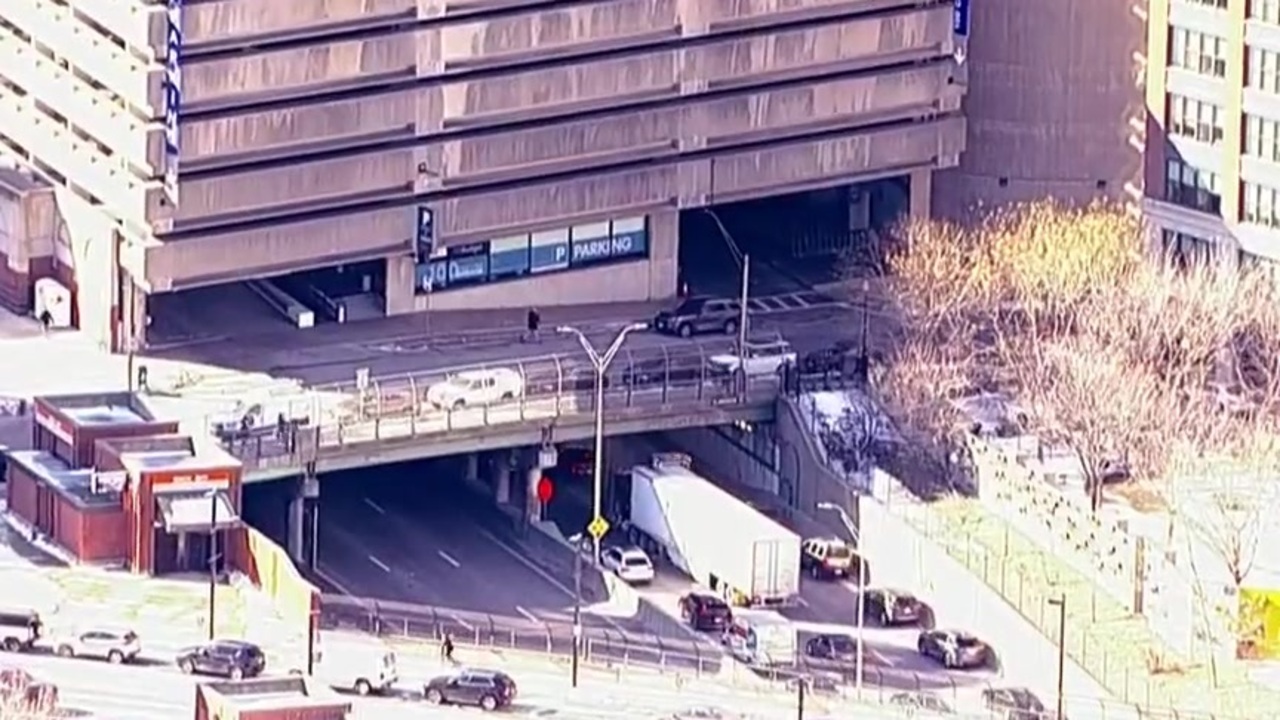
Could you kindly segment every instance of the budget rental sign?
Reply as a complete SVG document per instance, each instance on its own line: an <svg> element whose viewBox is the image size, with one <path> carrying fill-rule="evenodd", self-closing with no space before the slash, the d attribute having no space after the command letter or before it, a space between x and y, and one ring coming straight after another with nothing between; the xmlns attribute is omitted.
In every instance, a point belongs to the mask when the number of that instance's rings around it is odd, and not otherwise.
<svg viewBox="0 0 1280 720"><path fill-rule="evenodd" d="M164 189L175 207L178 202L178 176L180 153L180 112L182 101L181 57L183 41L182 30L182 0L167 0L167 13L166 51L164 88L165 100L164 116L165 158Z"/></svg>

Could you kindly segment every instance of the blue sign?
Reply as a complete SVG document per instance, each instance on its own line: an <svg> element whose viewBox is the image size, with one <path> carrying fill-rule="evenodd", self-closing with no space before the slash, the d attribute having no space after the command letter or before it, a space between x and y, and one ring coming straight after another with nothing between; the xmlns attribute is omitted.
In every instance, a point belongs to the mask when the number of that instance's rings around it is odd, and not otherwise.
<svg viewBox="0 0 1280 720"><path fill-rule="evenodd" d="M954 0L953 7L953 30L955 35L960 36L968 36L970 24L970 5L969 0Z"/></svg>
<svg viewBox="0 0 1280 720"><path fill-rule="evenodd" d="M173 206L178 204L178 177L181 141L180 136L180 110L182 102L181 54L183 45L182 24L182 0L168 0L167 9L166 55L164 88L165 98L164 121L165 145L165 163L164 186Z"/></svg>
<svg viewBox="0 0 1280 720"><path fill-rule="evenodd" d="M427 262L434 250L434 214L432 210L424 206L418 206L417 211L416 234L416 242L415 246L418 262Z"/></svg>
<svg viewBox="0 0 1280 720"><path fill-rule="evenodd" d="M557 239L553 242L539 242L536 238L531 245L530 262L531 272L536 273L566 269L569 265L569 249L568 234L564 233L563 239Z"/></svg>

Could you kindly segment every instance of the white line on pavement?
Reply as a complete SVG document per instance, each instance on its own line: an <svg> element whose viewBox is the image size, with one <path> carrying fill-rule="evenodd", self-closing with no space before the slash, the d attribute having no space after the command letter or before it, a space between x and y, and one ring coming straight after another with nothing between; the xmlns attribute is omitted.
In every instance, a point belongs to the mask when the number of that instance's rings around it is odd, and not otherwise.
<svg viewBox="0 0 1280 720"><path fill-rule="evenodd" d="M526 609L521 606L516 606L515 608L517 612L526 618L533 622L537 623L542 621L538 617Z"/></svg>
<svg viewBox="0 0 1280 720"><path fill-rule="evenodd" d="M384 509L378 504L366 496L363 500L363 502L376 512L381 515L385 515L386 513Z"/></svg>
<svg viewBox="0 0 1280 720"><path fill-rule="evenodd" d="M444 551L438 551L438 555L449 564L453 567L456 568L460 567L460 562Z"/></svg>
<svg viewBox="0 0 1280 720"><path fill-rule="evenodd" d="M383 562L373 555L368 555L369 561L376 566L386 572L390 573L391 569Z"/></svg>
<svg viewBox="0 0 1280 720"><path fill-rule="evenodd" d="M453 620L466 630L470 632L474 631L475 627L471 624L459 617L455 615L452 616Z"/></svg>

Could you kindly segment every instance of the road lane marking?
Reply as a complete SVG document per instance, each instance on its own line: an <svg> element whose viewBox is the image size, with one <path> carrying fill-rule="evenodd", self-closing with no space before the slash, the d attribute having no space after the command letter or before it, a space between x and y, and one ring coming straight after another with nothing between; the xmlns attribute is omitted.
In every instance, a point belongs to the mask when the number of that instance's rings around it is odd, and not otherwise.
<svg viewBox="0 0 1280 720"><path fill-rule="evenodd" d="M439 556L454 568L460 568L460 562L451 556L447 553L441 550L437 551Z"/></svg>
<svg viewBox="0 0 1280 720"><path fill-rule="evenodd" d="M374 555L370 554L368 558L370 562L385 572L390 573L391 571L390 567L385 564Z"/></svg>
<svg viewBox="0 0 1280 720"><path fill-rule="evenodd" d="M526 609L521 606L516 606L515 608L517 612L529 620L536 623L540 623L541 621L538 617Z"/></svg>
<svg viewBox="0 0 1280 720"><path fill-rule="evenodd" d="M574 592L547 572L512 548L486 529L477 526L473 529L500 549L520 563L571 599L575 597ZM602 616L596 616L619 632L627 632L625 628L617 622L610 618Z"/></svg>
<svg viewBox="0 0 1280 720"><path fill-rule="evenodd" d="M376 512L381 515L385 515L386 511L378 504L366 496L363 500L363 502Z"/></svg>

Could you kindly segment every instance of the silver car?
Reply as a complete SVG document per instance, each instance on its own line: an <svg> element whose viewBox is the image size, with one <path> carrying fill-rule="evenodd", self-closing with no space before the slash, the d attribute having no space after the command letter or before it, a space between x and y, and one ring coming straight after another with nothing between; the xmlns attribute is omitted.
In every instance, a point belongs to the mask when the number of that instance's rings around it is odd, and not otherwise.
<svg viewBox="0 0 1280 720"><path fill-rule="evenodd" d="M106 628L86 628L69 637L58 640L54 648L57 654L64 657L84 657L105 660L114 664L136 661L141 652L140 638L131 630Z"/></svg>

